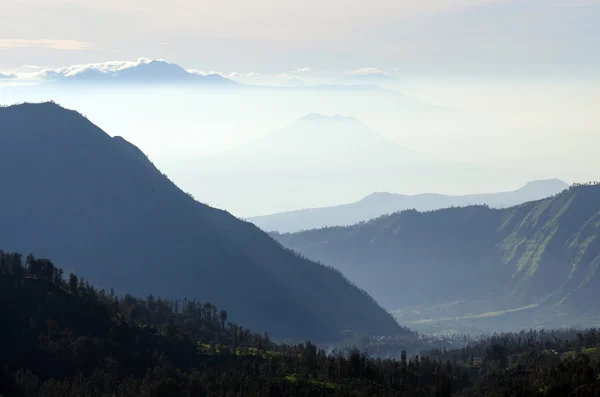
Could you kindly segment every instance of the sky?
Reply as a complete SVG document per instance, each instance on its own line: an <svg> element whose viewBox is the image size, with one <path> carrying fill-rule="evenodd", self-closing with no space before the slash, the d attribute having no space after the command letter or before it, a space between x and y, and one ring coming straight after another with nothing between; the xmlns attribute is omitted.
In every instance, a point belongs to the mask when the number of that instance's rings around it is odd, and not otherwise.
<svg viewBox="0 0 600 397"><path fill-rule="evenodd" d="M306 0L300 2L270 0L236 1L176 0L1 0L0 5L0 71L27 71L36 66L55 67L72 64L135 59L142 57L170 59L189 68L215 71L277 75L310 69L311 73L337 73L371 67L403 75L450 76L460 75L519 78L545 77L554 78L569 73L585 78L597 75L600 64L600 23L600 0L423 0L416 2L389 0Z"/></svg>
<svg viewBox="0 0 600 397"><path fill-rule="evenodd" d="M0 105L24 101L53 100L83 113L110 135L121 135L140 147L173 180L195 196L245 217L278 211L351 202L371 193L374 188L365 183L350 194L328 185L308 200L295 193L291 199L270 205L260 202L266 191L246 192L244 198L231 194L225 203L211 197L196 175L206 156L215 156L282 129L308 113L338 114L354 117L383 136L405 148L442 161L470 162L478 166L514 170L517 176L503 181L490 179L487 184L446 180L424 184L393 184L376 186L378 190L412 194L426 191L451 194L478 193L515 189L532 178L560 178L570 183L596 179L600 164L596 149L600 144L600 23L600 0L306 0L299 2L272 0L235 1L171 0L0 0ZM65 90L56 85L40 90L10 90L3 87L94 68L108 72L148 63L152 59L165 59L197 74L218 73L243 84L281 86L361 83L374 83L396 92L329 96L317 91L242 92L226 94L187 87L150 87ZM435 110L414 111L422 105ZM377 80L361 79L375 73Z"/></svg>

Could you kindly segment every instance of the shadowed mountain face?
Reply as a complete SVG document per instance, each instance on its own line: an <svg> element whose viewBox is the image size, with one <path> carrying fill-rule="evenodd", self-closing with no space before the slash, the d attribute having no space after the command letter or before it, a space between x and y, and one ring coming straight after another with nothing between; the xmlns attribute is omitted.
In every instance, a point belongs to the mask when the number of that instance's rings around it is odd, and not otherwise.
<svg viewBox="0 0 600 397"><path fill-rule="evenodd" d="M492 209L486 206L444 209L425 213L409 210L348 227L333 227L291 234L273 234L283 245L314 259L337 268L390 309L455 302L478 302L469 306L469 315L490 311L534 306L554 311L552 318L559 325L568 325L580 320L592 325L600 313L596 303L600 287L600 185L573 187L551 198L504 209ZM524 323L519 326L534 326L534 318L530 314L528 325ZM462 314L452 313L453 319ZM497 327L506 326L500 322Z"/></svg>
<svg viewBox="0 0 600 397"><path fill-rule="evenodd" d="M341 331L348 330L378 334L395 334L402 331L398 324L365 293L349 283L339 272L301 258L282 247L252 224L240 221L226 212L198 203L179 189L153 166L139 149L121 138L112 138L79 114L50 103L0 108L0 177L4 187L0 199L0 246L4 249L49 257L66 270L71 269L100 287L116 287L118 291L145 295L151 293L166 297L196 299L226 308L233 321L240 322L257 331L267 331L276 337L324 340L337 338Z"/></svg>
<svg viewBox="0 0 600 397"><path fill-rule="evenodd" d="M332 226L346 226L388 214L408 209L415 209L419 211L426 211L455 206L481 205L485 204L498 209L548 197L559 193L568 188L568 184L556 179L533 181L515 191L485 194L475 194L459 196L452 196L437 194L404 195L384 192L371 194L358 202L329 207L306 209L250 218L247 220L267 231L274 231L286 233Z"/></svg>

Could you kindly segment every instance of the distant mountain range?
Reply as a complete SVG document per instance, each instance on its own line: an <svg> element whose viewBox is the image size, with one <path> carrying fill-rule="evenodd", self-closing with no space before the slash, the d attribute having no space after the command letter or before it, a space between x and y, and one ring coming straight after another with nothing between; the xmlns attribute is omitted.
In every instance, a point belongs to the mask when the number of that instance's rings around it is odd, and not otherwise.
<svg viewBox="0 0 600 397"><path fill-rule="evenodd" d="M189 71L176 64L161 60L151 60L142 58L136 62L109 62L101 64L77 65L55 69L47 69L40 72L38 77L45 80L61 83L97 83L108 84L112 83L131 84L195 83L229 85L236 83L215 73L209 74L202 74Z"/></svg>
<svg viewBox="0 0 600 397"><path fill-rule="evenodd" d="M4 186L0 198L0 248L53 259L68 271L73 271L100 287L115 287L118 293L132 293L144 296L151 293L167 298L196 299L226 308L232 320L242 322L256 331L268 331L273 337L323 341L336 339L343 330L385 335L401 334L404 330L369 296L347 281L339 272L302 258L283 248L255 226L237 219L226 212L203 205L184 193L156 168L137 147L119 137L112 138L78 113L64 109L52 103L0 107L0 178Z"/></svg>
<svg viewBox="0 0 600 397"><path fill-rule="evenodd" d="M539 326L597 325L600 318L600 309L596 303L600 296L600 185L572 187L556 196L503 209L494 209L484 206L444 209L427 212L408 210L351 226L326 228L291 234L272 233L283 245L310 258L335 267L372 295L388 309L399 309L403 322L413 318L416 325L444 322L448 328L456 329L458 320L485 321L495 330Z"/></svg>
<svg viewBox="0 0 600 397"><path fill-rule="evenodd" d="M305 209L249 218L247 220L267 231L290 232L320 228L328 226L345 226L407 209L415 209L421 211L426 211L455 206L464 206L480 204L485 204L497 208L507 207L552 196L568 188L568 184L557 179L533 181L514 191L484 194L473 194L458 196L451 196L439 194L429 194L407 195L383 192L371 194L358 202L329 207Z"/></svg>
<svg viewBox="0 0 600 397"><path fill-rule="evenodd" d="M308 114L280 130L221 154L181 161L180 167L187 171L178 178L184 186L200 186L204 200L230 210L240 216L268 214L297 208L318 207L322 203L339 202L350 197L361 197L375 191L395 191L409 185L412 190L428 191L434 186L445 191L456 191L460 186L476 184L483 188L524 178L522 173L488 167L483 165L436 160L426 155L408 149L386 138L354 117L313 113ZM239 201L240 190L249 200Z"/></svg>

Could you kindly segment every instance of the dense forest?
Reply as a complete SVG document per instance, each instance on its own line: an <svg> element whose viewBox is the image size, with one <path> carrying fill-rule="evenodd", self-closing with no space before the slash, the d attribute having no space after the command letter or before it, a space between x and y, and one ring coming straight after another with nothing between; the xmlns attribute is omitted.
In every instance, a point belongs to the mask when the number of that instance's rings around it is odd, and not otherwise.
<svg viewBox="0 0 600 397"><path fill-rule="evenodd" d="M600 287L600 274L597 270L600 260L600 184L590 183L573 186L553 197L503 209L494 209L483 205L442 209L428 212L404 211L347 227L334 227L289 234L271 234L285 246L316 260L334 266L376 298L382 305L390 310L413 306L422 312L432 306L446 304L441 315L451 319L489 312L517 309L511 316L521 316L513 328L532 327L541 324L553 327L578 324L596 326L600 313L597 303L597 292ZM503 315L495 325L496 330L511 325ZM491 321L494 316L487 316L482 320Z"/></svg>
<svg viewBox="0 0 600 397"><path fill-rule="evenodd" d="M0 194L0 241L4 249L19 252L34 252L38 255L52 258L66 268L105 288L114 287L117 292L145 296L151 293L172 299L185 297L215 304L227 308L230 318L257 331L267 331L280 338L309 339L320 342L336 340L347 330L385 335L401 334L406 331L367 294L348 281L340 272L305 259L284 248L251 223L241 221L227 212L202 204L183 192L152 164L140 149L120 137L111 137L79 113L65 109L53 103L43 103L0 107L0 178L5 186L11 186L12 194Z"/></svg>
<svg viewBox="0 0 600 397"><path fill-rule="evenodd" d="M258 334L230 322L226 312L211 304L185 300L167 300L152 296L140 299L127 295L119 297L112 291L99 290L72 273L67 275L50 261L13 253L0 252L0 369L0 394L6 397L35 396L61 397L90 396L270 396L474 396L600 396L600 366L598 350L600 334L597 330L540 332L496 335L456 350L435 349L410 358L404 352L398 360L372 358L355 349L328 352L309 342L294 345L276 344L265 334Z"/></svg>

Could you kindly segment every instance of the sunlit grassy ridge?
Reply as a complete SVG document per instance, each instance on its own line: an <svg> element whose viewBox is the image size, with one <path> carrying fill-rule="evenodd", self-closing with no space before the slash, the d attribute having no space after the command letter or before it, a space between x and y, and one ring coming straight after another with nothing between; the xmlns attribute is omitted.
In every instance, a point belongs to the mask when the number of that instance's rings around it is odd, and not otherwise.
<svg viewBox="0 0 600 397"><path fill-rule="evenodd" d="M311 258L333 265L370 293L387 308L394 311L397 319L408 324L425 324L447 321L481 320L510 315L510 321L497 321L496 326L546 326L551 319L551 326L566 326L575 324L596 325L600 310L594 303L600 285L600 200L600 184L574 185L555 196L503 209L495 209L482 205L450 208L426 212L408 210L347 227L333 227L275 236L283 245ZM465 302L451 307L442 307L443 302ZM517 308L527 308L527 315ZM457 325L447 324L451 330Z"/></svg>

